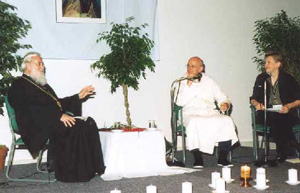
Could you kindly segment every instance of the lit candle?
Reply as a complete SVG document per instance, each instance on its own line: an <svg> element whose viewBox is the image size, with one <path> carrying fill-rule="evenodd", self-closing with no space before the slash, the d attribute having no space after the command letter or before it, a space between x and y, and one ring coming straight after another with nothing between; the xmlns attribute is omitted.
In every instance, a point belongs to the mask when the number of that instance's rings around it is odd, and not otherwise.
<svg viewBox="0 0 300 193"><path fill-rule="evenodd" d="M212 188L216 188L216 179L220 178L221 174L220 176L220 173L215 171L216 172L212 172L211 177L211 186Z"/></svg>
<svg viewBox="0 0 300 193"><path fill-rule="evenodd" d="M157 187L153 185L150 185L146 187L146 192L149 193L157 193Z"/></svg>
<svg viewBox="0 0 300 193"><path fill-rule="evenodd" d="M230 181L231 179L231 168L229 167L223 167L222 170L222 177L225 181L226 182Z"/></svg>
<svg viewBox="0 0 300 193"><path fill-rule="evenodd" d="M182 193L192 193L192 183L188 182L183 182L182 185Z"/></svg>
<svg viewBox="0 0 300 193"><path fill-rule="evenodd" d="M265 188L266 186L266 176L265 169L263 168L257 168L256 173L256 184L258 188Z"/></svg>
<svg viewBox="0 0 300 193"><path fill-rule="evenodd" d="M241 166L241 178L250 178L251 170L251 168L249 166L245 165L243 166Z"/></svg>
<svg viewBox="0 0 300 193"><path fill-rule="evenodd" d="M297 183L298 181L298 174L297 169L289 169L288 172L289 182L293 183Z"/></svg>
<svg viewBox="0 0 300 193"><path fill-rule="evenodd" d="M110 193L121 193L121 191L116 189L115 187L115 190L111 190Z"/></svg>
<svg viewBox="0 0 300 193"><path fill-rule="evenodd" d="M223 178L219 178L217 179L216 180L216 193L224 193L225 191L225 180Z"/></svg>

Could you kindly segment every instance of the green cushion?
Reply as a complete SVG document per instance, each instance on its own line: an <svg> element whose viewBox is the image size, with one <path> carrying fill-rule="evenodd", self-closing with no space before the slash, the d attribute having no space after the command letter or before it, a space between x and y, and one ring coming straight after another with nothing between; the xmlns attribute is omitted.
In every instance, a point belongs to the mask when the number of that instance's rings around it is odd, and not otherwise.
<svg viewBox="0 0 300 193"><path fill-rule="evenodd" d="M264 125L258 124L256 124L256 131L260 132L264 132ZM267 126L267 133L270 133L270 128L271 127Z"/></svg>
<svg viewBox="0 0 300 193"><path fill-rule="evenodd" d="M185 127L181 125L180 124L177 128L177 132L182 132L182 129L185 129Z"/></svg>
<svg viewBox="0 0 300 193"><path fill-rule="evenodd" d="M10 105L8 101L8 99L6 95L4 98L5 99L5 103L8 114L10 121L10 123L15 133L16 132L18 133L19 130L17 124L15 117L15 112L14 110Z"/></svg>
<svg viewBox="0 0 300 193"><path fill-rule="evenodd" d="M16 141L15 145L24 145L24 143L22 139L20 138L19 137Z"/></svg>
<svg viewBox="0 0 300 193"><path fill-rule="evenodd" d="M264 126L260 124L256 124L256 130L259 132L263 132L264 130ZM293 132L295 133L300 132L300 124L297 124L293 126ZM270 131L270 127L268 125L267 127L267 133L271 132Z"/></svg>
<svg viewBox="0 0 300 193"><path fill-rule="evenodd" d="M295 133L300 132L300 124L297 124L293 126L293 132Z"/></svg>

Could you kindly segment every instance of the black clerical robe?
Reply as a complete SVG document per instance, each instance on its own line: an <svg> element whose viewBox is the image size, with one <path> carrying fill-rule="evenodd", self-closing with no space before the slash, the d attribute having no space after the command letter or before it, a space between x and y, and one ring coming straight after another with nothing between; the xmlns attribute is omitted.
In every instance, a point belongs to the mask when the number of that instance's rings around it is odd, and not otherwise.
<svg viewBox="0 0 300 193"><path fill-rule="evenodd" d="M15 80L8 92L8 98L9 102L15 111L16 119L19 129L19 133L32 154L36 154L44 146L48 139L50 139L54 154L55 162L55 175L58 180L65 182L77 182L88 181L95 176L96 173L100 174L104 173L104 165L100 141L97 126L94 120L90 117L85 121L78 119L73 127L65 127L63 123L60 119L63 113L71 112L76 116L81 116L81 103L78 94L69 97L58 99L55 93L49 85L41 86L37 84L28 76L24 74L16 80Z"/></svg>

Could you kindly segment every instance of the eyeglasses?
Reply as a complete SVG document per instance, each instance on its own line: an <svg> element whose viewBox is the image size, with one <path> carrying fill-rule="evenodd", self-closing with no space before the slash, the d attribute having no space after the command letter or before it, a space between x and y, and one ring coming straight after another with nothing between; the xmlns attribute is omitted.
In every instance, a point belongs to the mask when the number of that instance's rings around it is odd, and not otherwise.
<svg viewBox="0 0 300 193"><path fill-rule="evenodd" d="M186 67L189 68L198 68L197 66L193 65L191 65L187 64ZM199 66L199 67L203 67L203 65Z"/></svg>

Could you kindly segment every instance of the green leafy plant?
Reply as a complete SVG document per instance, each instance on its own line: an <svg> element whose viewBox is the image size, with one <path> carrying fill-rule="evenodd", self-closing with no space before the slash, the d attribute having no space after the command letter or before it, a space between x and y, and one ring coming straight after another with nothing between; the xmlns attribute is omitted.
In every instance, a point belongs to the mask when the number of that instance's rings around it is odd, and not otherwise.
<svg viewBox="0 0 300 193"><path fill-rule="evenodd" d="M20 70L20 67L22 60L20 56L16 54L18 50L31 48L31 45L23 44L19 43L19 40L26 36L28 31L31 27L28 21L23 19L19 18L15 12L17 8L13 6L6 3L0 1L0 108L0 114L3 115L4 97L7 93L9 87L14 79L11 73L12 71L16 71Z"/></svg>
<svg viewBox="0 0 300 193"><path fill-rule="evenodd" d="M285 11L281 10L281 12L276 14L274 17L263 19L265 20L259 20L255 22L255 34L253 38L254 43L256 47L257 57L256 55L253 59L256 64L259 70L263 72L265 63L263 57L266 52L272 50L280 52L283 56L283 69L294 77L300 85L300 17L291 18L287 15Z"/></svg>
<svg viewBox="0 0 300 193"><path fill-rule="evenodd" d="M126 109L127 124L130 128L132 125L130 115L128 99L128 87L132 87L134 90L138 90L139 83L138 81L141 76L146 80L146 70L150 69L153 73L155 65L150 56L154 43L152 40L150 40L147 33L142 34L141 32L142 28L145 28L149 25L143 24L139 27L132 27L128 24L135 19L132 17L127 18L125 23L121 24L111 23L112 27L110 31L107 31L99 34L99 38L97 42L105 41L111 49L111 52L109 54L101 56L99 60L91 65L91 69L97 72L97 78L102 76L106 79L110 80L111 84L111 93L115 92L117 88L121 86L123 89L124 101L124 105Z"/></svg>

